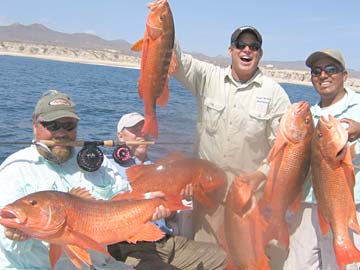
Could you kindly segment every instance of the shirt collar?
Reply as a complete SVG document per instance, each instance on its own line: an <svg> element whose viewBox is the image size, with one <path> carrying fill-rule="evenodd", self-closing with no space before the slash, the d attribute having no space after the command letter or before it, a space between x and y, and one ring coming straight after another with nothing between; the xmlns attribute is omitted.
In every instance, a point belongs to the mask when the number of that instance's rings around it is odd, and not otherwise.
<svg viewBox="0 0 360 270"><path fill-rule="evenodd" d="M224 80L226 80L226 79L230 81L234 84L239 86L240 89L246 88L251 85L253 84L257 84L260 86L262 85L263 81L263 75L262 71L258 68L254 74L248 81L244 82L241 83L235 80L232 75L232 71L231 66L228 66L225 71L225 76Z"/></svg>

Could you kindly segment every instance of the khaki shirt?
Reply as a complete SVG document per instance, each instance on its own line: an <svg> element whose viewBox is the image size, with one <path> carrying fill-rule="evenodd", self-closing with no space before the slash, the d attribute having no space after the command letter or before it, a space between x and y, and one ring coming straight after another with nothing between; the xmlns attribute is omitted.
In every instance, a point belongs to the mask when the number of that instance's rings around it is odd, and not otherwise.
<svg viewBox="0 0 360 270"><path fill-rule="evenodd" d="M200 61L187 54L182 53L176 41L175 48L178 66L173 76L198 97L198 116L197 123L196 152L199 157L213 162L234 176L258 170L267 175L268 169L266 158L275 140L279 124L280 117L285 113L290 103L288 96L283 88L271 78L265 76L259 69L249 81L242 83L236 81L231 74L231 67L224 68L208 63Z"/></svg>

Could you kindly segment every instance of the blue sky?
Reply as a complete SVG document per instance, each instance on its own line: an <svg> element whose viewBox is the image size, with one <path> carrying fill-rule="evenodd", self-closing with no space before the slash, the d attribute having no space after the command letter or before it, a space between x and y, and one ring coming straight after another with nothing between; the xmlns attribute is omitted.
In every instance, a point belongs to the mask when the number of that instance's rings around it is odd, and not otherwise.
<svg viewBox="0 0 360 270"><path fill-rule="evenodd" d="M176 35L183 49L187 51L204 53L210 56L226 55L230 36L234 29L241 25L253 25L262 33L264 41L264 53L263 60L296 61L303 61L311 52L323 48L330 47L339 49L342 53L349 68L360 70L360 0L343 1L337 0L305 0L299 1L287 0L256 0L252 1L230 0L169 0L175 23ZM69 33L87 32L95 34L105 39L124 39L132 43L142 36L145 28L145 20L148 12L146 0L63 0L59 1L39 0L1 0L0 19L0 25L6 25L16 22L24 24L41 23L54 30Z"/></svg>

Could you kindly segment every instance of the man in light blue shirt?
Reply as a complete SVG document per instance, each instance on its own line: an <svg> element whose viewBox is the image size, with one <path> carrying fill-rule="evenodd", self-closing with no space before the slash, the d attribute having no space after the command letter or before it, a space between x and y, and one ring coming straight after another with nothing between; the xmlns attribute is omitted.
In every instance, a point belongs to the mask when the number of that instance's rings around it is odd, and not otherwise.
<svg viewBox="0 0 360 270"><path fill-rule="evenodd" d="M349 144L356 144L355 151L356 158L352 161L355 165L359 165L359 158L360 150L359 146L360 128L360 94L357 93L344 86L348 75L345 66L345 62L339 51L332 49L324 49L313 53L306 59L306 64L311 70L311 78L313 85L320 96L320 102L311 107L315 126L321 116L332 115L340 121L348 131ZM334 270L339 268L336 262L332 241L333 236L331 231L324 236L321 232L319 225L318 214L318 210L313 190L309 178L304 193L304 199L301 210L296 213L290 224L290 245L289 254L285 264L284 269L289 270ZM357 210L356 213L359 221L360 213L360 173L359 169L355 168L355 175L356 181L354 189L354 198ZM360 237L355 232L349 231L352 235L355 245L360 249ZM349 269L360 269L353 265Z"/></svg>
<svg viewBox="0 0 360 270"><path fill-rule="evenodd" d="M31 193L44 190L54 190L67 192L73 188L82 187L90 191L93 196L99 199L109 199L116 194L130 189L129 183L121 177L116 167L105 157L98 169L85 166L79 166L77 162L77 150L69 146L64 146L64 143L76 141L78 120L80 119L75 110L75 104L68 95L51 89L41 97L36 106L32 118L32 122L35 141L46 140L51 140L60 144L46 148L36 143L9 156L0 166L0 207ZM48 243L37 240L26 235L19 230L0 226L0 269L27 270L42 269L50 269ZM102 253L90 251L93 267L85 265L81 269L132 269L132 268ZM67 270L76 268L64 253L55 266L55 269ZM163 211L157 211L152 218L167 216L166 209Z"/></svg>

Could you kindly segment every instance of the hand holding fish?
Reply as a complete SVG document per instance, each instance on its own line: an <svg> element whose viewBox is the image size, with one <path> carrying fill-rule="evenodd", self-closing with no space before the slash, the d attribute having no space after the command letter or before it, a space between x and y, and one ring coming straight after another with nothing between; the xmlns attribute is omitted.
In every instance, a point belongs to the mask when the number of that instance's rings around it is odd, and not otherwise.
<svg viewBox="0 0 360 270"><path fill-rule="evenodd" d="M4 232L5 236L10 239L16 241L25 241L31 238L31 237L18 229L15 228L5 227Z"/></svg>
<svg viewBox="0 0 360 270"><path fill-rule="evenodd" d="M187 184L184 189L181 190L180 194L183 198L183 199L187 201L191 201L193 196L193 185L191 184Z"/></svg>
<svg viewBox="0 0 360 270"><path fill-rule="evenodd" d="M360 138L360 123L351 119L347 118L344 118L340 120L341 123L345 123L349 126L345 129L348 131L348 139L351 143L352 142Z"/></svg>

